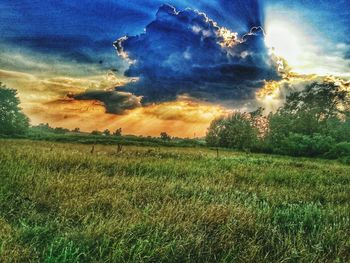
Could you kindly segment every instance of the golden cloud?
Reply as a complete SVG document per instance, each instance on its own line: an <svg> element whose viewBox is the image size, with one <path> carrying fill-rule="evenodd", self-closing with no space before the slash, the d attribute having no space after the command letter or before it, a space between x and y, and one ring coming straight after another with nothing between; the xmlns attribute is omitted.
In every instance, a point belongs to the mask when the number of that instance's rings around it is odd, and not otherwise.
<svg viewBox="0 0 350 263"><path fill-rule="evenodd" d="M127 111L125 115L106 114L104 106L100 101L88 100L61 99L39 105L26 111L31 118L33 124L46 123L46 122L55 127L64 127L70 129L77 127L84 131L100 130L109 129L112 131L121 127L124 134L146 135L159 136L160 132L166 131L173 136L184 137L204 136L207 128L212 120L224 114L228 114L228 111L219 106L200 104L196 102L184 101L177 101L151 105Z"/></svg>
<svg viewBox="0 0 350 263"><path fill-rule="evenodd" d="M121 127L124 134L146 135L159 136L160 132L166 131L173 136L183 137L204 136L207 128L212 120L224 114L230 112L219 105L213 105L197 102L185 97L181 97L176 101L150 105L126 111L124 115L107 114L104 104L96 100L75 100L66 96L73 93L80 93L90 90L107 90L113 87L123 85L129 80L122 79L110 72L106 75L81 78L64 77L60 76L46 77L41 77L30 74L14 71L0 70L0 78L7 86L18 90L21 101L21 105L24 111L30 118L33 125L41 123L48 123L54 127L64 127L70 129L78 127L83 131L101 130L108 129L112 131Z"/></svg>

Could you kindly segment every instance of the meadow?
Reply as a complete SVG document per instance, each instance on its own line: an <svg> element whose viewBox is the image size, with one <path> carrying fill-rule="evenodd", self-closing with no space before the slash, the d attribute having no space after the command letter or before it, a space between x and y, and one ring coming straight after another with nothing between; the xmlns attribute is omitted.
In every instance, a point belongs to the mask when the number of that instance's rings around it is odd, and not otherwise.
<svg viewBox="0 0 350 263"><path fill-rule="evenodd" d="M216 151L203 147L124 146L118 153L116 145L97 145L91 154L91 145L72 143L1 139L0 147L0 262L255 262L350 262L350 166L329 160L296 158L220 150L218 158Z"/></svg>

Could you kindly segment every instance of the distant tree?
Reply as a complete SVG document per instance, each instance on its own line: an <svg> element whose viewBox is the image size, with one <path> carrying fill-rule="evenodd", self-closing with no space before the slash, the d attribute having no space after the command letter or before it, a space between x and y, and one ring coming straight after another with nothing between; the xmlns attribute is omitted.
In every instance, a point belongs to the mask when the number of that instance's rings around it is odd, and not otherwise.
<svg viewBox="0 0 350 263"><path fill-rule="evenodd" d="M170 141L171 139L171 137L165 132L161 132L160 134L160 138L165 141Z"/></svg>
<svg viewBox="0 0 350 263"><path fill-rule="evenodd" d="M104 135L109 136L111 134L109 129L105 129L103 132Z"/></svg>
<svg viewBox="0 0 350 263"><path fill-rule="evenodd" d="M36 126L32 126L31 129L31 130L36 131L42 133L49 133L64 134L69 132L71 130L61 127L55 127L57 128L50 127L48 123L42 123Z"/></svg>
<svg viewBox="0 0 350 263"><path fill-rule="evenodd" d="M48 123L40 123L39 125L33 126L32 125L31 129L36 130L40 132L53 132L54 130L54 129L50 127Z"/></svg>
<svg viewBox="0 0 350 263"><path fill-rule="evenodd" d="M113 135L117 136L121 136L122 134L122 128L118 128L114 133Z"/></svg>
<svg viewBox="0 0 350 263"><path fill-rule="evenodd" d="M78 128L73 129L73 132L78 133L80 133L80 128L76 127Z"/></svg>
<svg viewBox="0 0 350 263"><path fill-rule="evenodd" d="M54 133L60 134L64 134L68 132L69 132L69 130L65 128L59 127L57 127L53 129Z"/></svg>
<svg viewBox="0 0 350 263"><path fill-rule="evenodd" d="M0 134L11 135L20 134L24 134L27 130L29 126L29 120L22 112L20 106L19 108L20 101L17 95L17 91L13 89L8 88L0 82Z"/></svg>
<svg viewBox="0 0 350 263"><path fill-rule="evenodd" d="M91 135L101 135L101 132L97 130L95 130L91 132Z"/></svg>

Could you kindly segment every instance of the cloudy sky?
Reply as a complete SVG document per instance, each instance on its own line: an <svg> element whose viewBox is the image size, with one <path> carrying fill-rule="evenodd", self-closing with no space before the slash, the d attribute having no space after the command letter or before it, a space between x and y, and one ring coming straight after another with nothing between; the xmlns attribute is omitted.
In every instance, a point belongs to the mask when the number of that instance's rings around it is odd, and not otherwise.
<svg viewBox="0 0 350 263"><path fill-rule="evenodd" d="M320 0L238 0L234 1L224 0L196 1L177 0L169 1L124 0L83 1L17 1L3 0L0 4L0 81L18 90L24 111L28 114L33 125L47 121L50 125L71 128L79 127L85 131L123 128L124 133L157 135L164 130L175 136L191 137L204 135L210 120L234 110L252 110L260 105L271 111L279 105L288 91L310 81L337 79L346 83L350 77L350 21L349 0L332 1Z"/></svg>

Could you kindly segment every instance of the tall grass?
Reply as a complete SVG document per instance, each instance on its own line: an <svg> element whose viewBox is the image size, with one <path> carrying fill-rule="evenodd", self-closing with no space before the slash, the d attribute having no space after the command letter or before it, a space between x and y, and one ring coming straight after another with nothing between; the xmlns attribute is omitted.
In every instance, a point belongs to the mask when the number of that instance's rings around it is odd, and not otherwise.
<svg viewBox="0 0 350 263"><path fill-rule="evenodd" d="M123 147L123 151L117 154L116 146L95 145L94 155L90 153L91 146L79 144L66 144L17 140L1 140L0 150L0 262L350 262L350 167L331 161L226 152L221 152L218 159L215 152L202 148Z"/></svg>

